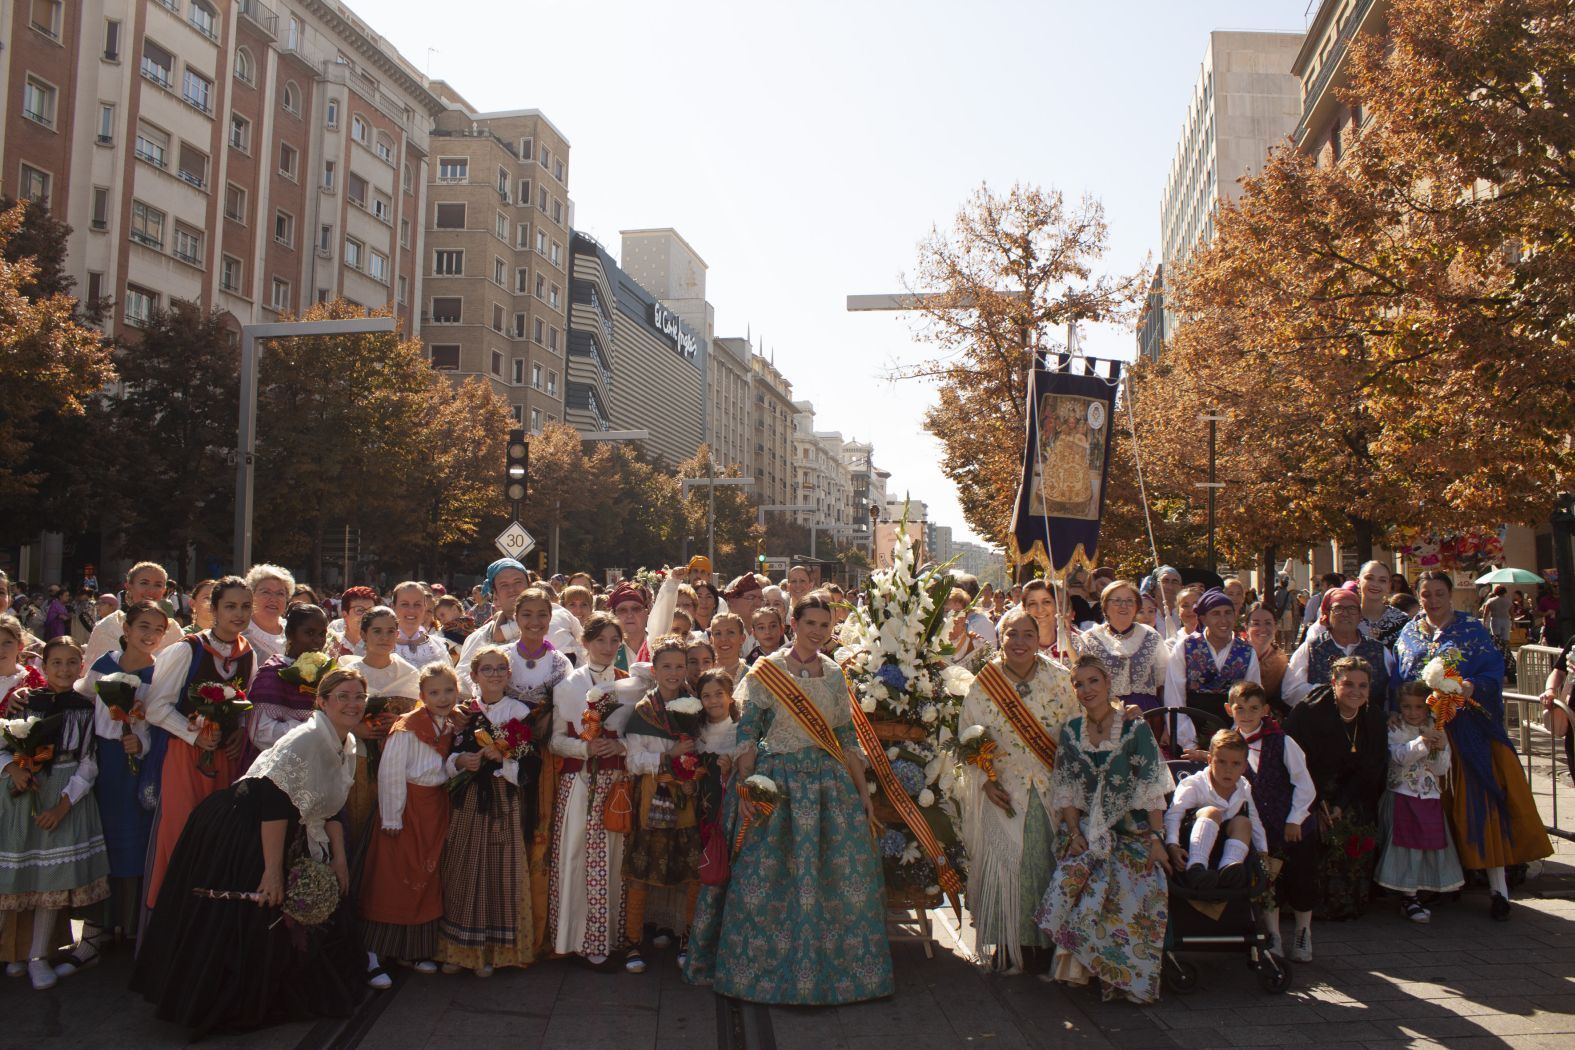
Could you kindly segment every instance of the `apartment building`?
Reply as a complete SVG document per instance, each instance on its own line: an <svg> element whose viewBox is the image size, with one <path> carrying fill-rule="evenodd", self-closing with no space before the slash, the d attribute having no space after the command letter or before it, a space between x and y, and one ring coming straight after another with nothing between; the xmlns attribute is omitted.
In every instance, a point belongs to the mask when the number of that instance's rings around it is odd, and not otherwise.
<svg viewBox="0 0 1575 1050"><path fill-rule="evenodd" d="M746 473L752 463L753 430L750 419L752 370L749 363L754 353L747 338L726 337L711 340L705 366L705 426L706 440L717 463L725 467L735 466Z"/></svg>
<svg viewBox="0 0 1575 1050"><path fill-rule="evenodd" d="M509 404L515 420L531 432L564 417L569 306L571 215L568 187L570 148L566 137L537 109L479 113L445 81L430 84L443 105L434 122L426 214L427 248L423 262L427 283L422 312L422 334L432 365L457 381L480 376Z"/></svg>
<svg viewBox="0 0 1575 1050"><path fill-rule="evenodd" d="M751 399L750 416L754 434L749 473L756 481L751 494L759 503L789 505L792 484L793 420L796 412L791 384L770 359L758 353L751 357Z"/></svg>
<svg viewBox="0 0 1575 1050"><path fill-rule="evenodd" d="M1388 0L1322 0L1289 69L1298 82L1300 107L1292 139L1298 148L1316 157L1321 166L1337 164L1367 118L1360 105L1352 106L1340 101L1337 94L1349 84L1348 45L1359 34L1378 31L1387 21L1389 6Z"/></svg>
<svg viewBox="0 0 1575 1050"><path fill-rule="evenodd" d="M112 335L137 326L155 309L179 298L228 311L239 323L272 320L302 312L313 302L342 296L369 307L391 307L408 322L421 293L421 188L426 177L429 123L440 106L417 70L346 7L338 3L195 0L16 0L0 51L2 192L43 201L73 228L67 261L82 296L114 301L105 326Z"/></svg>
<svg viewBox="0 0 1575 1050"><path fill-rule="evenodd" d="M851 472L843 456L844 442L839 432L816 431L814 407L810 401L794 401L792 472L793 484L790 504L810 508L792 513L799 524L827 526L835 530L839 541L845 541L852 530L866 526L868 521L854 518Z"/></svg>
<svg viewBox="0 0 1575 1050"><path fill-rule="evenodd" d="M613 340L613 374L617 385L613 408L614 429L642 429L650 432L644 448L672 467L694 456L703 440L700 336L622 268L616 271Z"/></svg>
<svg viewBox="0 0 1575 1050"><path fill-rule="evenodd" d="M615 303L614 280L619 268L601 244L584 232L574 231L570 241L571 266L565 401L565 419L582 432L608 431L612 428L614 383L612 347Z"/></svg>

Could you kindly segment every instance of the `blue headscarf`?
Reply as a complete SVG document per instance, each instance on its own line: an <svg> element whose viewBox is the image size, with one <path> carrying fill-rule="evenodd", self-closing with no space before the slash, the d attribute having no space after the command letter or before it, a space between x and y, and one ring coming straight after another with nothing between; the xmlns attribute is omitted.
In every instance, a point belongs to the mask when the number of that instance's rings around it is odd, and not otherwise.
<svg viewBox="0 0 1575 1050"><path fill-rule="evenodd" d="M494 591L494 581L501 572L510 569L518 570L523 574L529 574L524 565L514 558L502 558L489 565L482 588L483 595L490 598Z"/></svg>
<svg viewBox="0 0 1575 1050"><path fill-rule="evenodd" d="M1150 593L1162 598L1163 592L1159 582L1165 575L1172 574L1179 578L1180 574L1174 567L1167 565L1161 565L1144 581L1139 593Z"/></svg>

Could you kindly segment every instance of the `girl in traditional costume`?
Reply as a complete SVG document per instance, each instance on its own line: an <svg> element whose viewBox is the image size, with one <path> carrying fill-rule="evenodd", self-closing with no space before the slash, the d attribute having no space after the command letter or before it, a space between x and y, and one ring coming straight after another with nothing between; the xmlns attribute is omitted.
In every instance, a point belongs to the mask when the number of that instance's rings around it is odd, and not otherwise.
<svg viewBox="0 0 1575 1050"><path fill-rule="evenodd" d="M291 684L280 677L280 672L306 653L322 651L327 641L327 615L319 606L301 604L290 607L284 618L286 646L284 653L266 659L258 669L249 694L253 706L247 720L247 736L256 753L265 750L297 725L310 719L315 710L315 687Z"/></svg>

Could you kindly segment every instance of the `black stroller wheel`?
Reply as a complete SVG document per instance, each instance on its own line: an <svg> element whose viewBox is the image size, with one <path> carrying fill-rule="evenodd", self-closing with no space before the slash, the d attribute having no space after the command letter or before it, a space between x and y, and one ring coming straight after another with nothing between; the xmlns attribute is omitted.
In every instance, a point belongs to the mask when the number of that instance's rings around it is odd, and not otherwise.
<svg viewBox="0 0 1575 1050"><path fill-rule="evenodd" d="M1291 972L1289 964L1279 957L1269 952L1265 951L1259 953L1257 972L1259 983L1264 990L1272 994L1279 994L1285 992L1291 984Z"/></svg>
<svg viewBox="0 0 1575 1050"><path fill-rule="evenodd" d="M1162 974L1162 985L1166 990L1183 995L1189 994L1196 989L1198 981L1198 970L1196 966L1178 958L1172 952L1166 952L1163 957Z"/></svg>

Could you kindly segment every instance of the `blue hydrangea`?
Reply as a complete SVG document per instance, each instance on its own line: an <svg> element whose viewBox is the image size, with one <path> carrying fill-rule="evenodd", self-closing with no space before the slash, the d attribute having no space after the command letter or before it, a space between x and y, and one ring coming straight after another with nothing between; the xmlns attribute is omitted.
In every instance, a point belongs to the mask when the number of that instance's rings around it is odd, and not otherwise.
<svg viewBox="0 0 1575 1050"><path fill-rule="evenodd" d="M925 777L923 768L908 759L900 759L892 763L892 770L903 789L910 797L916 797L925 788Z"/></svg>
<svg viewBox="0 0 1575 1050"><path fill-rule="evenodd" d="M877 671L875 678L894 691L900 693L906 692L908 685L907 679L895 663L886 663Z"/></svg>
<svg viewBox="0 0 1575 1050"><path fill-rule="evenodd" d="M888 829L881 836L879 845L882 855L889 858L896 858L901 856L906 849L907 841L902 832L894 829Z"/></svg>

